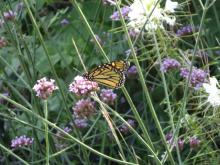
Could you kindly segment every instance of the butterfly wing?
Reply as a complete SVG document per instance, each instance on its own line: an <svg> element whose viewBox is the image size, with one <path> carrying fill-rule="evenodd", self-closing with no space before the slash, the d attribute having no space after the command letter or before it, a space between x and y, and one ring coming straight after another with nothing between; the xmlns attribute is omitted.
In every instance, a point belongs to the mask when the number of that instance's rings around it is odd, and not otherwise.
<svg viewBox="0 0 220 165"><path fill-rule="evenodd" d="M105 86L112 88L117 88L121 87L124 83L125 81L125 77L124 73L127 69L129 66L130 65L126 62L121 60L119 61L115 61L101 65L95 68L86 74L84 74L84 77L91 81L94 81Z"/></svg>

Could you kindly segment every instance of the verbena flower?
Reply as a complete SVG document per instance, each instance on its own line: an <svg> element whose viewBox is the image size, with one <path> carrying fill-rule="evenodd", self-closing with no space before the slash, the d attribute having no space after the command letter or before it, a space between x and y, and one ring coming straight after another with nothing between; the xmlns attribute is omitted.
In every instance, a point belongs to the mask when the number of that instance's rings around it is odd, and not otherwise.
<svg viewBox="0 0 220 165"><path fill-rule="evenodd" d="M11 147L14 148L19 148L20 147L32 145L32 144L34 140L34 138L25 137L27 136L25 135L21 135L23 136L15 137L15 139L12 139L11 142Z"/></svg>
<svg viewBox="0 0 220 165"><path fill-rule="evenodd" d="M178 143L179 150L182 151L184 147L184 140L183 139L179 139L177 143Z"/></svg>
<svg viewBox="0 0 220 165"><path fill-rule="evenodd" d="M220 105L220 89L216 87L219 86L218 80L214 77L210 77L209 79L209 83L203 83L203 88L205 89L206 93L210 94L209 95L207 101L208 102L214 107L219 107Z"/></svg>
<svg viewBox="0 0 220 165"><path fill-rule="evenodd" d="M120 132L124 134L128 134L130 132L130 128L126 125L128 124L123 123L119 128ZM127 122L130 126L134 128L135 126L135 121L131 119L128 119Z"/></svg>
<svg viewBox="0 0 220 165"><path fill-rule="evenodd" d="M73 109L73 112L76 118L87 118L93 116L96 111L96 109L93 100L92 102L89 98L87 99L83 99L79 100L76 104L72 109Z"/></svg>
<svg viewBox="0 0 220 165"><path fill-rule="evenodd" d="M129 6L125 6L121 8L121 12L123 17L125 18L123 19L128 19L128 15L130 11L131 11ZM119 11L115 11L110 17L112 20L116 21L120 20L120 16Z"/></svg>
<svg viewBox="0 0 220 165"><path fill-rule="evenodd" d="M1 37L0 40L0 48L2 48L6 46L7 46L7 42L5 38L3 37Z"/></svg>
<svg viewBox="0 0 220 165"><path fill-rule="evenodd" d="M91 93L91 92L99 90L98 83L91 81L88 80L81 76L77 76L73 79L75 80L69 85L69 91L74 93L79 96L81 95L85 95Z"/></svg>
<svg viewBox="0 0 220 165"><path fill-rule="evenodd" d="M160 69L161 71L166 72L173 69L177 69L180 68L181 65L177 60L169 58L165 58L162 62Z"/></svg>
<svg viewBox="0 0 220 165"><path fill-rule="evenodd" d="M68 20L64 18L64 19L61 20L60 24L63 25L68 25L69 24L69 20Z"/></svg>
<svg viewBox="0 0 220 165"><path fill-rule="evenodd" d="M131 78L136 78L138 73L137 70L136 66L134 65L132 66L128 69L126 73L128 78L133 79Z"/></svg>
<svg viewBox="0 0 220 165"><path fill-rule="evenodd" d="M180 37L180 36L184 36L193 34L194 32L198 31L198 28L195 27L194 29L193 26L189 25L188 25L186 26L185 26L177 30L176 35Z"/></svg>
<svg viewBox="0 0 220 165"><path fill-rule="evenodd" d="M114 93L112 89L102 89L100 95L101 100L107 104L113 105L115 100L117 96L118 95Z"/></svg>
<svg viewBox="0 0 220 165"><path fill-rule="evenodd" d="M75 120L74 118L74 123L77 128L82 129L87 127L88 125L88 120L84 118L76 118Z"/></svg>
<svg viewBox="0 0 220 165"><path fill-rule="evenodd" d="M199 147L201 141L196 137L194 136L195 137L191 137L189 140L190 148L193 149L197 149L195 148Z"/></svg>
<svg viewBox="0 0 220 165"><path fill-rule="evenodd" d="M49 80L48 81L46 77L43 78L39 80L37 80L37 84L34 85L33 89L37 94L35 95L43 99L46 99L51 95L53 91L59 89L57 88L59 87L55 86L54 82L55 84L55 80L51 79Z"/></svg>
<svg viewBox="0 0 220 165"><path fill-rule="evenodd" d="M196 89L199 89L205 81L207 76L207 73L204 71L200 69L194 68L193 67L190 79L190 85ZM182 76L182 77L187 79L189 75L189 70L186 68L181 68L180 76Z"/></svg>
<svg viewBox="0 0 220 165"><path fill-rule="evenodd" d="M175 23L176 19L174 15L171 14L173 13L175 8L177 8L178 4L177 2L173 2L169 0L166 1L165 8L161 8L159 4L154 8L155 4L158 1L156 0L134 0L134 1L130 6L131 11L128 14L128 18L129 22L128 23L128 27L140 29L145 25L145 29L149 31L158 29L159 28L163 29L163 22L165 22L170 25L173 26ZM154 12L151 14L152 10ZM146 20L148 22L145 24Z"/></svg>
<svg viewBox="0 0 220 165"><path fill-rule="evenodd" d="M10 10L6 12L3 12L3 17L4 15L5 20L13 20L17 14L17 13Z"/></svg>

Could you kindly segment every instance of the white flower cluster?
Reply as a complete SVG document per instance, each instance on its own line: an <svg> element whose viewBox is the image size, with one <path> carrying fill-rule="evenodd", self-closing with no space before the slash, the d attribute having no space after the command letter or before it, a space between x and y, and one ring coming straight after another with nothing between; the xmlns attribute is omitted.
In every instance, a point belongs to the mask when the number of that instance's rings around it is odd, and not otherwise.
<svg viewBox="0 0 220 165"><path fill-rule="evenodd" d="M209 95L207 101L208 102L214 107L215 107L215 108L220 106L220 89L216 87L220 85L219 84L216 78L214 77L210 77L209 79L209 83L203 83L203 86L205 90Z"/></svg>
<svg viewBox="0 0 220 165"><path fill-rule="evenodd" d="M175 24L176 18L174 15L171 15L176 11L173 9L176 9L178 5L178 3L176 2L172 2L171 0L167 0L164 8L161 8L158 2L157 6L156 4L157 0L134 0L134 1L130 6L131 11L129 12L128 17L129 22L128 24L129 28L138 30L142 28L147 20L146 26L145 24L145 29L149 31L159 29L157 28L162 28L163 30L163 23L165 22L171 26Z"/></svg>

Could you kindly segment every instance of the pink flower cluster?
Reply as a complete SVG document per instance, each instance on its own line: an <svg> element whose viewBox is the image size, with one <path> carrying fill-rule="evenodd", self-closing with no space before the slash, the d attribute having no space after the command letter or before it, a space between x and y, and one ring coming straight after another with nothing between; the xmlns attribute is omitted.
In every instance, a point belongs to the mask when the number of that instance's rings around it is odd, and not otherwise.
<svg viewBox="0 0 220 165"><path fill-rule="evenodd" d="M107 104L113 105L115 100L117 96L118 95L114 93L112 89L102 89L100 95L102 101Z"/></svg>
<svg viewBox="0 0 220 165"><path fill-rule="evenodd" d="M10 10L8 11L3 13L4 18L7 20L13 20L17 14L17 13Z"/></svg>
<svg viewBox="0 0 220 165"><path fill-rule="evenodd" d="M11 142L11 147L14 148L18 148L24 146L28 146L32 144L34 140L33 138L26 137L26 135L22 135L24 136L16 137L14 138L16 139L12 139Z"/></svg>
<svg viewBox="0 0 220 165"><path fill-rule="evenodd" d="M97 91L99 89L98 84L98 83L91 81L90 81L85 78L81 76L77 76L73 79L75 80L69 85L69 91L75 93L75 94L81 96L79 95L84 95L88 94L93 91Z"/></svg>
<svg viewBox="0 0 220 165"><path fill-rule="evenodd" d="M76 104L72 109L73 109L73 112L76 118L87 118L93 115L96 111L95 107L94 102L92 102L89 98L87 99L83 99L79 100Z"/></svg>
<svg viewBox="0 0 220 165"><path fill-rule="evenodd" d="M84 118L76 118L74 121L75 126L80 129L85 128L88 126L87 120L88 122L88 120Z"/></svg>
<svg viewBox="0 0 220 165"><path fill-rule="evenodd" d="M43 99L47 99L52 93L53 91L58 89L58 87L54 85L55 81L56 80L50 79L50 80L49 82L45 76L44 78L43 78L39 80L37 80L37 84L35 84L33 88L36 93L38 93L35 95Z"/></svg>
<svg viewBox="0 0 220 165"><path fill-rule="evenodd" d="M126 125L128 124L123 123L119 128L120 132L126 135L127 134L130 132L130 128ZM136 124L135 125L135 121L131 119L128 119L127 121L130 126L134 128Z"/></svg>

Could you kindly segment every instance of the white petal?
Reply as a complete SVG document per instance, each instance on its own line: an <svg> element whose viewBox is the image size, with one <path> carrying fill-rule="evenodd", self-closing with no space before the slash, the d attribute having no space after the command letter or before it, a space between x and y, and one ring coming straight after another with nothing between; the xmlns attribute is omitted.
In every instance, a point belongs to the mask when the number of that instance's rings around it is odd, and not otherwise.
<svg viewBox="0 0 220 165"><path fill-rule="evenodd" d="M176 9L178 5L178 2L172 2L171 0L167 0L165 6L165 11L173 13L174 12L176 11L173 9Z"/></svg>

